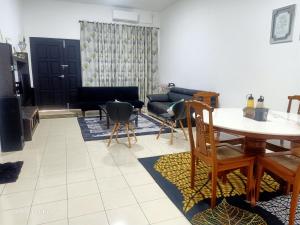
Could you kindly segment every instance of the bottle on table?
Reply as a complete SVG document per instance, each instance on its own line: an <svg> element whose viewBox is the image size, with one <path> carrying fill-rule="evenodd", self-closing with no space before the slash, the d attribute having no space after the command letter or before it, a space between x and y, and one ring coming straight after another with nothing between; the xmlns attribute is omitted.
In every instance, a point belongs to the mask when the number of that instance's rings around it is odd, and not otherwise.
<svg viewBox="0 0 300 225"><path fill-rule="evenodd" d="M264 97L262 96L261 95L257 102L256 107L257 108L264 108Z"/></svg>
<svg viewBox="0 0 300 225"><path fill-rule="evenodd" d="M254 98L252 94L248 94L250 95L247 95L247 108L254 108Z"/></svg>

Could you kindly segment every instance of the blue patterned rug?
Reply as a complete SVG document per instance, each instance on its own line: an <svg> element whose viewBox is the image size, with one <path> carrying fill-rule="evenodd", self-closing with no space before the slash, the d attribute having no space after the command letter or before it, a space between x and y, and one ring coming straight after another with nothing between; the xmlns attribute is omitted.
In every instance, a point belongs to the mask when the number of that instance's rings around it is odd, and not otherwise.
<svg viewBox="0 0 300 225"><path fill-rule="evenodd" d="M84 141L88 141L101 140L109 139L114 124L111 121L109 130L107 128L106 121L106 117L103 117L101 121L99 117L86 117L84 118L78 118L78 123L79 123ZM137 137L138 136L158 134L160 129L160 122L159 122L144 114L140 114L138 120L138 127L135 127L135 132ZM121 126L119 133L119 138L127 137L126 131L124 126ZM172 129L165 127L161 133L170 133ZM132 124L135 125L135 123Z"/></svg>

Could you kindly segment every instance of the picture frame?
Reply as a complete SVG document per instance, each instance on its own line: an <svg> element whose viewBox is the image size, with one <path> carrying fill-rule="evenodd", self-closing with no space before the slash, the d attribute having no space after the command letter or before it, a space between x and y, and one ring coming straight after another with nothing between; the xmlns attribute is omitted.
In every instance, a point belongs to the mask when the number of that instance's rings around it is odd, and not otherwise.
<svg viewBox="0 0 300 225"><path fill-rule="evenodd" d="M293 41L294 19L295 20L296 5L294 4L295 5L290 5L285 7L273 10L272 21L272 26L270 43L273 44L291 42Z"/></svg>

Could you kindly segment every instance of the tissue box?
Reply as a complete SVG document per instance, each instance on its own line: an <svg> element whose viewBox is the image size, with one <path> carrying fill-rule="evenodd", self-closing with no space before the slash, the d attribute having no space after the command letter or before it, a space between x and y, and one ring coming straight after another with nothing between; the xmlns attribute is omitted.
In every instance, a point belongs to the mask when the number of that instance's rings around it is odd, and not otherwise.
<svg viewBox="0 0 300 225"><path fill-rule="evenodd" d="M267 121L267 117L268 115L269 109L265 108L249 108L247 107L243 109L243 113L244 117L245 117L256 120L257 121Z"/></svg>

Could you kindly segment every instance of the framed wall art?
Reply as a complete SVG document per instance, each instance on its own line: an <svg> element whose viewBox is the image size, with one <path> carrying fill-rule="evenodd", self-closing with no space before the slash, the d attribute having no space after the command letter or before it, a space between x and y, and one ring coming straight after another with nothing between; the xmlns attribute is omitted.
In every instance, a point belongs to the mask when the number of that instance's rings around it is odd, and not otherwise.
<svg viewBox="0 0 300 225"><path fill-rule="evenodd" d="M280 43L289 42L293 41L293 34L294 22L296 5L291 5L289 6L273 10L272 22L271 41L270 39L271 44L275 44Z"/></svg>

